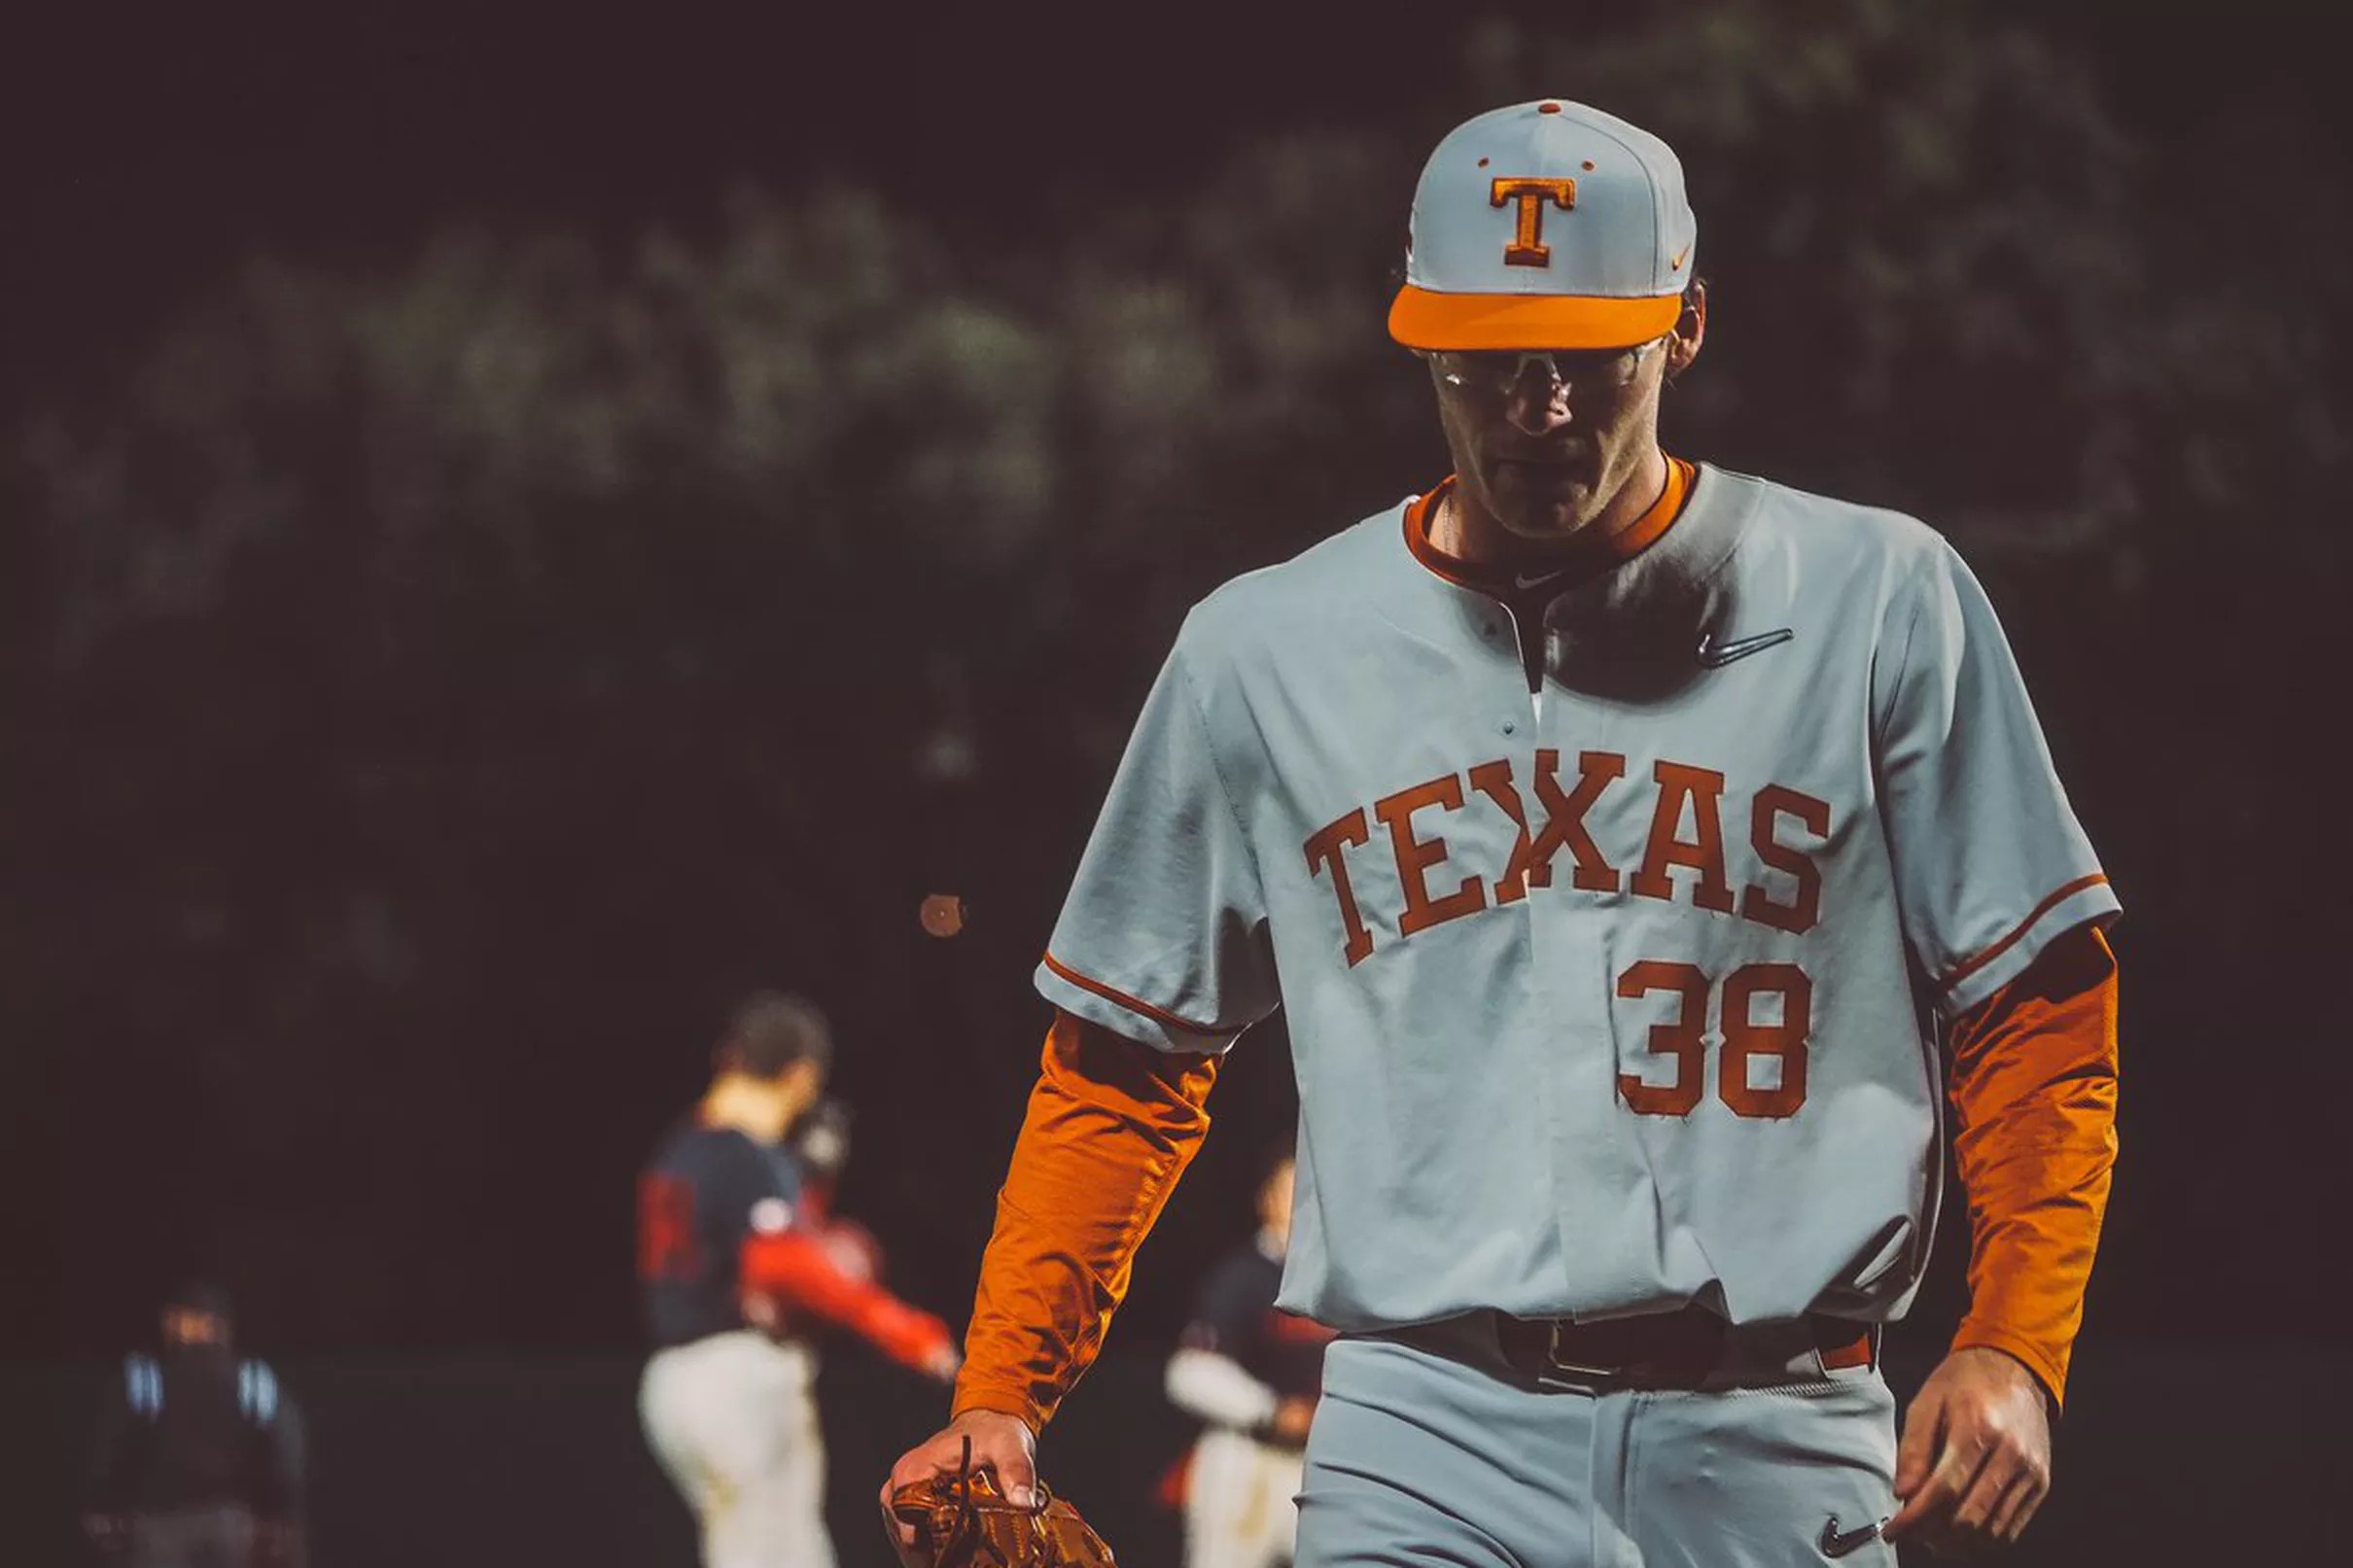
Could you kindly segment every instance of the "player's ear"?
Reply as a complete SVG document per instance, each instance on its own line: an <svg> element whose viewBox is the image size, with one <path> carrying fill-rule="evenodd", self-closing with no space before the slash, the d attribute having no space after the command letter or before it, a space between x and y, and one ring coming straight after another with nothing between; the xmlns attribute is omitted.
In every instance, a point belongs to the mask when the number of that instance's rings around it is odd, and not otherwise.
<svg viewBox="0 0 2353 1568"><path fill-rule="evenodd" d="M1684 372L1698 356L1704 338L1707 298L1706 286L1703 280L1695 278L1684 293L1681 311L1667 344L1664 379L1670 384Z"/></svg>
<svg viewBox="0 0 2353 1568"><path fill-rule="evenodd" d="M795 1094L814 1102L822 1093L826 1075L825 1065L814 1057L804 1057L794 1061L790 1069Z"/></svg>

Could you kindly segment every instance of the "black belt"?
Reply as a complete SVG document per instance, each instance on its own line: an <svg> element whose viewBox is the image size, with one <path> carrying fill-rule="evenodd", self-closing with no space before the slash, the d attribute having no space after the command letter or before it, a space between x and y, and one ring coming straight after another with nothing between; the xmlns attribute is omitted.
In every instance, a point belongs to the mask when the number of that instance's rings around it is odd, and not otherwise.
<svg viewBox="0 0 2353 1568"><path fill-rule="evenodd" d="M1736 1328L1720 1316L1695 1306L1675 1310L1604 1320L1528 1319L1491 1313L1503 1358L1530 1379L1586 1388L1696 1389L1716 1381L1738 1363L1813 1350L1826 1370L1875 1366L1879 1336L1874 1326L1813 1313L1797 1322Z"/></svg>

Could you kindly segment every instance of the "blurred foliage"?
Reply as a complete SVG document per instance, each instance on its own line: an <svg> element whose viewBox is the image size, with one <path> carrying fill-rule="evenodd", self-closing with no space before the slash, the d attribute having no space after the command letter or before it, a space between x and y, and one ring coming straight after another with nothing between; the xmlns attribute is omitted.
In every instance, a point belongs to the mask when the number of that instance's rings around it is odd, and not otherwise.
<svg viewBox="0 0 2353 1568"><path fill-rule="evenodd" d="M875 1148L907 1149L963 1121L989 1129L924 1167L870 1157L852 1187L917 1261L910 1284L952 1311L967 1282L1038 1012L1021 989L1144 681L1185 606L1226 575L1283 556L1437 476L1444 460L1419 369L1381 330L1419 158L1451 122L1491 104L1565 91L1662 132L1688 167L1714 305L1707 354L1666 411L1673 450L1919 514L1950 532L1995 583L2094 835L2108 852L2154 966L2136 1040L2288 1027L2290 1012L2190 976L2188 958L2251 971L2341 926L2316 886L2265 884L2263 835L2280 815L2322 808L2285 740L2311 715L2276 672L2318 668L2347 552L2332 512L2345 478L2346 169L2290 103L2234 107L2170 138L2120 129L2087 62L1954 4L1712 0L1567 40L1490 23L1425 95L1348 130L1271 135L1197 190L1116 190L1044 215L1026 248L985 250L928 220L920 191L741 192L707 234L652 231L622 247L565 233L446 232L374 272L258 260L222 283L98 402L31 419L9 447L26 613L15 629L26 747L10 772L9 862L27 893L10 987L22 1034L65 1055L71 1092L101 1095L123 1065L153 1084L112 1139L62 1155L80 1202L150 1214L154 1242L228 1261L323 1339L618 1335L624 1182L655 1120L695 1087L705 1028L739 987L801 984L832 1005L853 1044L840 1071ZM918 940L913 909L937 885L966 892L980 919L951 950ZM2127 1180L2224 1228L2214 1195L2159 1167ZM120 1226L77 1239L79 1278L108 1278ZM548 1306L547 1259L613 1277Z"/></svg>

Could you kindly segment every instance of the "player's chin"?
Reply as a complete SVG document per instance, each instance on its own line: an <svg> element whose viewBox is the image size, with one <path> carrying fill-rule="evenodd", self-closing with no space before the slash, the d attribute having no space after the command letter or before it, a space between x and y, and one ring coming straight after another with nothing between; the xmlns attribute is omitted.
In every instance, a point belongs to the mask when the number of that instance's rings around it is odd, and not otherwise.
<svg viewBox="0 0 2353 1568"><path fill-rule="evenodd" d="M1510 533L1532 540L1558 540L1572 534L1592 509L1594 487L1574 470L1559 468L1538 469L1532 465L1512 465L1493 487L1495 516Z"/></svg>
<svg viewBox="0 0 2353 1568"><path fill-rule="evenodd" d="M1590 493L1594 475L1588 463L1578 460L1583 454L1572 450L1556 459L1497 458L1493 461L1488 482L1497 502L1505 505L1543 506L1555 504L1563 497Z"/></svg>

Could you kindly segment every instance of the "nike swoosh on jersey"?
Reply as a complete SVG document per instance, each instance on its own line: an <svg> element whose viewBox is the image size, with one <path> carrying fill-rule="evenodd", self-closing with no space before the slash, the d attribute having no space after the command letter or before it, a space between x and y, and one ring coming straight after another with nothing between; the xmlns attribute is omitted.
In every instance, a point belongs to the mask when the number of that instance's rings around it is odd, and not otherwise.
<svg viewBox="0 0 2353 1568"><path fill-rule="evenodd" d="M1878 1537L1886 1521L1882 1520L1844 1533L1840 1532L1838 1516L1831 1515L1823 1530L1818 1545L1825 1556L1835 1559L1847 1555Z"/></svg>
<svg viewBox="0 0 2353 1568"><path fill-rule="evenodd" d="M1513 579L1516 587L1523 590L1530 589L1561 575L1567 569L1563 568L1532 575L1523 575L1515 574Z"/></svg>
<svg viewBox="0 0 2353 1568"><path fill-rule="evenodd" d="M1695 653L1699 664L1706 668L1720 668L1749 655L1793 640L1795 630L1785 627L1772 631L1719 643L1715 641L1712 632L1703 635Z"/></svg>

